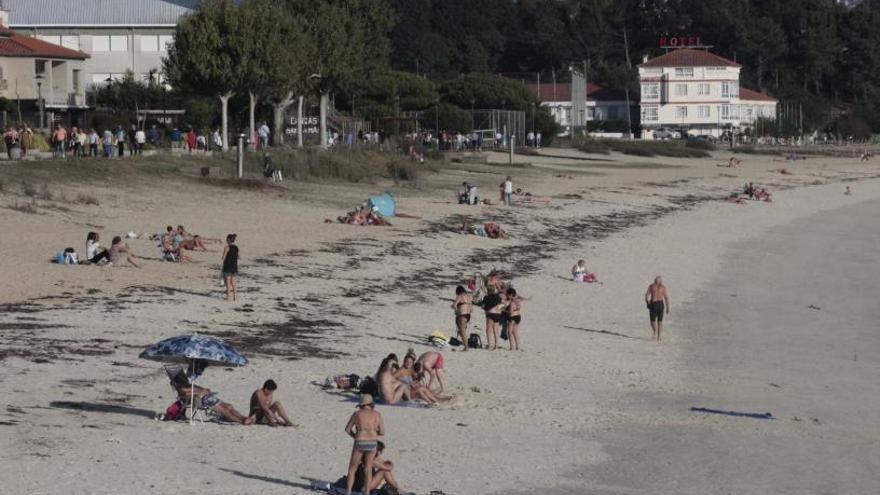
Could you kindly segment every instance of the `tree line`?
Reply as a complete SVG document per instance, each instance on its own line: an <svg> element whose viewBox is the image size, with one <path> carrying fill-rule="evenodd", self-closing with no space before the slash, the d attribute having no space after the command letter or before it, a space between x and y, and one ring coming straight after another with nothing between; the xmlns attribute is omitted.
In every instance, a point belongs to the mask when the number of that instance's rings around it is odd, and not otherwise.
<svg viewBox="0 0 880 495"><path fill-rule="evenodd" d="M484 71L509 74L540 73L543 81L549 81L554 71L559 74L574 61L589 61L589 80L620 88L626 86L637 95L637 66L643 55L659 55L658 39L663 36L694 36L718 54L743 64L743 84L769 93L788 105L803 106L804 126L808 130L832 130L860 134L880 131L880 1L788 0L568 0L389 0L397 18L391 33L393 67L416 72L440 79L464 72Z"/></svg>
<svg viewBox="0 0 880 495"><path fill-rule="evenodd" d="M696 36L715 53L741 63L743 84L771 94L786 104L803 110L804 128L861 136L880 131L880 9L880 1L864 0L848 7L834 0L604 0L206 0L180 21L163 70L169 82L186 93L211 96L221 101L224 136L228 101L237 98L247 109L249 128L254 129L255 111L271 108L277 131L287 110L302 114L304 101L319 100L322 135L331 94L336 107L376 121L418 109L429 121L441 120L443 128L465 130L471 108L506 108L530 112L528 120L547 137L556 133L552 119L521 82L565 80L569 65L587 63L588 80L638 94L637 67L644 55L659 56L658 39L664 36Z"/></svg>

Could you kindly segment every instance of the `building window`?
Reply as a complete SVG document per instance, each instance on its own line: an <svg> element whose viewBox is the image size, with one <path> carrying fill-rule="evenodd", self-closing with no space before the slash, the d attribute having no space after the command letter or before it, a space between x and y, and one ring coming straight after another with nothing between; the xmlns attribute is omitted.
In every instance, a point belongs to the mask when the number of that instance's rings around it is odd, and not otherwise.
<svg viewBox="0 0 880 495"><path fill-rule="evenodd" d="M675 86L676 96L687 96L688 93L687 88L688 88L687 84L676 84Z"/></svg>
<svg viewBox="0 0 880 495"><path fill-rule="evenodd" d="M159 41L158 36L152 35L145 35L140 37L140 52L159 52Z"/></svg>
<svg viewBox="0 0 880 495"><path fill-rule="evenodd" d="M698 95L702 96L706 96L710 95L710 85L707 83L700 83L698 86Z"/></svg>
<svg viewBox="0 0 880 495"><path fill-rule="evenodd" d="M80 89L80 81L81 71L78 69L74 69L72 72L72 87L74 93L79 93Z"/></svg>
<svg viewBox="0 0 880 495"><path fill-rule="evenodd" d="M651 100L659 99L659 84L654 83L652 84L642 84L642 98Z"/></svg>
<svg viewBox="0 0 880 495"><path fill-rule="evenodd" d="M125 35L96 35L92 37L92 52L124 52L128 51L128 37Z"/></svg>
<svg viewBox="0 0 880 495"><path fill-rule="evenodd" d="M35 74L44 74L46 71L46 60L35 60Z"/></svg>
<svg viewBox="0 0 880 495"><path fill-rule="evenodd" d="M726 105L722 105L724 106L721 106L721 119L725 119L725 120L730 118L730 106Z"/></svg>
<svg viewBox="0 0 880 495"><path fill-rule="evenodd" d="M738 84L733 82L723 82L721 88L721 96L728 98L734 98L738 97Z"/></svg>
<svg viewBox="0 0 880 495"><path fill-rule="evenodd" d="M675 75L678 77L693 77L694 73L694 69L691 67L688 67L684 68L675 68Z"/></svg>
<svg viewBox="0 0 880 495"><path fill-rule="evenodd" d="M648 121L658 121L658 107L645 107L643 114L643 120Z"/></svg>
<svg viewBox="0 0 880 495"><path fill-rule="evenodd" d="M700 106L698 110L698 116L701 118L709 118L710 116L710 107L706 105L702 106Z"/></svg>
<svg viewBox="0 0 880 495"><path fill-rule="evenodd" d="M140 35L140 52L165 52L173 42L173 36L169 35Z"/></svg>
<svg viewBox="0 0 880 495"><path fill-rule="evenodd" d="M754 110L752 107L748 107L750 108L747 108L746 115L749 120L752 120L754 116Z"/></svg>
<svg viewBox="0 0 880 495"><path fill-rule="evenodd" d="M677 106L676 109L676 118L682 119L687 118L687 107L683 106Z"/></svg>
<svg viewBox="0 0 880 495"><path fill-rule="evenodd" d="M38 35L37 39L53 44L62 46L69 49L76 50L80 49L79 35Z"/></svg>

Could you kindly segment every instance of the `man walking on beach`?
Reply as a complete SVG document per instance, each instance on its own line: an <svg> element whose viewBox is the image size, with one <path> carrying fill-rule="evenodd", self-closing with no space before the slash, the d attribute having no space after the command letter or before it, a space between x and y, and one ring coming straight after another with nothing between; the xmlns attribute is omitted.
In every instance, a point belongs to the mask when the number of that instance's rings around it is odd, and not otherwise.
<svg viewBox="0 0 880 495"><path fill-rule="evenodd" d="M649 312L649 317L652 330L652 340L661 341L663 325L664 309L666 314L669 314L669 302L667 290L660 276L657 276L652 284L648 288L645 295L645 299Z"/></svg>
<svg viewBox="0 0 880 495"><path fill-rule="evenodd" d="M505 181L503 185L504 190L503 191L503 198L506 205L509 206L513 203L512 202L513 186L511 177L507 176Z"/></svg>

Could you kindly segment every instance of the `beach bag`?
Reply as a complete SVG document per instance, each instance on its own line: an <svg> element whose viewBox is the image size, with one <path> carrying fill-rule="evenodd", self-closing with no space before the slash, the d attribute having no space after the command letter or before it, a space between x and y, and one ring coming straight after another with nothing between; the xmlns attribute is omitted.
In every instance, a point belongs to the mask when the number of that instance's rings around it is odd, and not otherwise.
<svg viewBox="0 0 880 495"><path fill-rule="evenodd" d="M181 414L183 414L184 410L182 403L178 400L176 400L167 407L164 419L166 421L174 421L180 418Z"/></svg>
<svg viewBox="0 0 880 495"><path fill-rule="evenodd" d="M367 394L373 396L379 395L378 385L373 378L368 376L363 379L360 383L358 388L359 394Z"/></svg>
<svg viewBox="0 0 880 495"><path fill-rule="evenodd" d="M455 337L451 337L448 342L450 346L462 346L463 344L459 339Z"/></svg>
<svg viewBox="0 0 880 495"><path fill-rule="evenodd" d="M480 349L483 347L480 335L475 333L471 333L468 339L468 348L475 348Z"/></svg>
<svg viewBox="0 0 880 495"><path fill-rule="evenodd" d="M358 388L360 381L360 377L355 374L351 374L347 375L339 375L334 377L334 381L336 388L345 390Z"/></svg>

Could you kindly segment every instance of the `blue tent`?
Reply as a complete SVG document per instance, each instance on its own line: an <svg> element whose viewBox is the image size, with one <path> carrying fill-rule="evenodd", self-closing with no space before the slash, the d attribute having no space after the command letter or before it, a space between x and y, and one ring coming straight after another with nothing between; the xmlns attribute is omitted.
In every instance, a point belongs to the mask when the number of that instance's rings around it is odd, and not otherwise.
<svg viewBox="0 0 880 495"><path fill-rule="evenodd" d="M380 215L384 217L390 217L395 216L396 205L393 197L390 193L385 193L371 197L369 201L371 207L375 207Z"/></svg>

